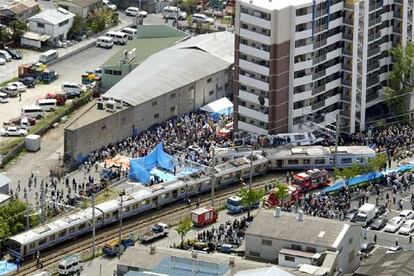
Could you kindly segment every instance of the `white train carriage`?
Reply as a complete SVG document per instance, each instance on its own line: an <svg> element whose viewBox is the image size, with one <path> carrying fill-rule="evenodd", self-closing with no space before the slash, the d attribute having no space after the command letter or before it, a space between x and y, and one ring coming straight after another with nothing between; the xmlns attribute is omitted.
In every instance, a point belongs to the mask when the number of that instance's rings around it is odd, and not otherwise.
<svg viewBox="0 0 414 276"><path fill-rule="evenodd" d="M335 147L310 146L308 147L298 147L277 149L265 150L264 151L265 156L269 159L269 170L303 170L311 168L332 169L335 167ZM357 164L363 166L368 165L368 160L375 157L376 154L374 150L365 146L338 146L337 161L336 167L341 168L349 167L353 164Z"/></svg>
<svg viewBox="0 0 414 276"><path fill-rule="evenodd" d="M250 177L251 165L253 177L274 170L299 170L313 168L333 168L334 162L334 148L315 146L309 147L295 147L288 149L271 149L260 151L254 151L253 163L249 160L250 151L245 151L246 155L240 158L236 158L215 166L215 177L216 181L215 188L219 189L234 183L239 183L241 178L246 179ZM123 204L122 217L127 218L164 205L206 192L211 191L211 177L202 172L186 176L170 181L148 187L138 186L127 191L127 195L123 197ZM55 220L51 222L11 237L8 241L7 247L11 256L21 259L52 246L91 231L92 227L92 209L89 208ZM366 165L369 159L375 157L375 152L367 147L338 147L338 167L345 167L355 164ZM95 205L96 225L97 229L106 225L117 222L120 217L120 198Z"/></svg>

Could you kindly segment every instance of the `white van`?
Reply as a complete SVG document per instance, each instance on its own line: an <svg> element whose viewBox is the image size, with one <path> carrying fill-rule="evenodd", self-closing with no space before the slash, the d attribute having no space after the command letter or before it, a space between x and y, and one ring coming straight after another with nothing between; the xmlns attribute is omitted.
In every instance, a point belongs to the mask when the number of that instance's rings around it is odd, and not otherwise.
<svg viewBox="0 0 414 276"><path fill-rule="evenodd" d="M54 60L58 58L58 51L56 50L48 50L40 55L39 60L40 63L44 63L45 64L49 63Z"/></svg>
<svg viewBox="0 0 414 276"><path fill-rule="evenodd" d="M23 107L21 110L21 116L24 117L28 117L35 118L39 119L45 116L45 112L38 106L33 106L31 107Z"/></svg>
<svg viewBox="0 0 414 276"><path fill-rule="evenodd" d="M102 36L97 39L96 44L97 47L107 48L108 49L112 48L114 43L113 38L106 36Z"/></svg>
<svg viewBox="0 0 414 276"><path fill-rule="evenodd" d="M107 32L106 36L113 38L113 42L116 44L118 44L123 45L127 43L128 39L128 35L126 33L120 32L110 31L108 32Z"/></svg>
<svg viewBox="0 0 414 276"><path fill-rule="evenodd" d="M400 231L399 233L403 235L410 235L413 231L414 233L414 220L412 219L407 221L401 226Z"/></svg>
<svg viewBox="0 0 414 276"><path fill-rule="evenodd" d="M58 274L61 275L72 275L77 274L79 275L83 268L81 259L79 254L75 254L66 257L61 261L58 264Z"/></svg>
<svg viewBox="0 0 414 276"><path fill-rule="evenodd" d="M127 27L125 28L123 28L121 32L126 33L128 36L129 40L131 40L136 37L137 31L136 29Z"/></svg>
<svg viewBox="0 0 414 276"><path fill-rule="evenodd" d="M166 6L163 10L163 17L167 19L175 19L177 15L177 19L180 20L184 20L187 18L187 14L185 11L181 11L180 8L173 6Z"/></svg>
<svg viewBox="0 0 414 276"><path fill-rule="evenodd" d="M47 112L56 110L57 106L57 100L55 99L41 99L37 101L37 105L43 110Z"/></svg>

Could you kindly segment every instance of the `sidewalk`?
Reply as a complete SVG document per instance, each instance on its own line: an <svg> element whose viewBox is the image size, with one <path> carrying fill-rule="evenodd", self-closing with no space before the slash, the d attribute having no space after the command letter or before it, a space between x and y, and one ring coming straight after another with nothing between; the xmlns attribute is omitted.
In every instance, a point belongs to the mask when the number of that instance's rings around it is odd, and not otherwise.
<svg viewBox="0 0 414 276"><path fill-rule="evenodd" d="M80 52L86 49L95 45L96 39L104 34L109 31L119 30L131 24L130 22L121 21L118 25L105 30L102 32L94 35L78 43L67 48L59 48L57 49L59 56L59 58L51 64L56 63L64 59ZM42 52L28 51L23 49L24 57L31 56L28 58L24 58L21 60L15 60L3 66L7 68L1 67L0 74L0 83L10 80L18 76L18 67L23 64L29 64L37 62Z"/></svg>

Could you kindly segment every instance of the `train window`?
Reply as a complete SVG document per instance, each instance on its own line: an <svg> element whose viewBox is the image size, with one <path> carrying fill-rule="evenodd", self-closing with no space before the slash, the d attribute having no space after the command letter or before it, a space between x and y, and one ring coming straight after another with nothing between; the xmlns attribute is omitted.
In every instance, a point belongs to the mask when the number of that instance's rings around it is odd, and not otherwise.
<svg viewBox="0 0 414 276"><path fill-rule="evenodd" d="M193 190L193 186L190 186L188 189L189 192L192 192Z"/></svg>
<svg viewBox="0 0 414 276"><path fill-rule="evenodd" d="M130 211L130 207L129 206L125 208L125 212L129 212Z"/></svg>
<svg viewBox="0 0 414 276"><path fill-rule="evenodd" d="M142 203L143 207L144 206L149 204L149 201L147 200L143 200Z"/></svg>
<svg viewBox="0 0 414 276"><path fill-rule="evenodd" d="M75 231L75 227L71 227L69 230L69 233L73 233Z"/></svg>
<svg viewBox="0 0 414 276"><path fill-rule="evenodd" d="M295 159L296 160L288 160L288 164L290 165L294 165L299 163L299 161Z"/></svg>
<svg viewBox="0 0 414 276"><path fill-rule="evenodd" d="M31 243L29 246L30 249L33 249L35 247L35 243Z"/></svg>
<svg viewBox="0 0 414 276"><path fill-rule="evenodd" d="M49 238L50 242L51 241L55 240L55 235L51 235Z"/></svg>
<svg viewBox="0 0 414 276"><path fill-rule="evenodd" d="M167 199L169 198L169 193L165 193L164 195L166 200Z"/></svg>
<svg viewBox="0 0 414 276"><path fill-rule="evenodd" d="M137 203L133 205L133 209L137 209L139 205L138 203Z"/></svg>
<svg viewBox="0 0 414 276"><path fill-rule="evenodd" d="M342 158L341 161L342 164L348 164L352 163L352 158Z"/></svg>
<svg viewBox="0 0 414 276"><path fill-rule="evenodd" d="M185 188L181 188L180 193L184 193L185 192Z"/></svg>
<svg viewBox="0 0 414 276"><path fill-rule="evenodd" d="M315 164L325 164L325 159L315 159Z"/></svg>
<svg viewBox="0 0 414 276"><path fill-rule="evenodd" d="M106 214L105 217L105 219L109 219L110 215L111 214Z"/></svg>
<svg viewBox="0 0 414 276"><path fill-rule="evenodd" d="M174 190L172 193L172 197L175 198L177 198L178 194L178 190Z"/></svg>
<svg viewBox="0 0 414 276"><path fill-rule="evenodd" d="M310 159L303 159L303 164L310 164Z"/></svg>
<svg viewBox="0 0 414 276"><path fill-rule="evenodd" d="M86 226L86 225L87 224L83 223L78 226L78 230L84 229Z"/></svg>
<svg viewBox="0 0 414 276"><path fill-rule="evenodd" d="M165 199L166 195L165 194L161 194L160 199L161 197L161 200Z"/></svg>
<svg viewBox="0 0 414 276"><path fill-rule="evenodd" d="M363 163L363 160L365 159L357 157L356 159L356 163L360 163L359 164Z"/></svg>
<svg viewBox="0 0 414 276"><path fill-rule="evenodd" d="M117 210L113 212L112 215L113 217L117 217L118 215L118 210Z"/></svg>
<svg viewBox="0 0 414 276"><path fill-rule="evenodd" d="M66 230L63 231L59 233L59 238L60 238L66 235Z"/></svg>
<svg viewBox="0 0 414 276"><path fill-rule="evenodd" d="M39 245L45 244L47 242L47 238L44 238L39 241Z"/></svg>

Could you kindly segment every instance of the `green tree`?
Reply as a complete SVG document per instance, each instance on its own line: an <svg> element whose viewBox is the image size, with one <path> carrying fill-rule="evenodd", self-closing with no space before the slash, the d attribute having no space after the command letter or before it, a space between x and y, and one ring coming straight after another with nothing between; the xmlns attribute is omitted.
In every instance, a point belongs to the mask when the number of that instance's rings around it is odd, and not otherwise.
<svg viewBox="0 0 414 276"><path fill-rule="evenodd" d="M365 172L366 170L366 168L364 168L355 164L354 164L350 167L341 169L337 168L334 171L335 177L338 178L338 177L343 179L346 183L352 178L357 176Z"/></svg>
<svg viewBox="0 0 414 276"><path fill-rule="evenodd" d="M184 242L184 238L187 233L188 233L192 226L192 221L190 217L186 217L185 219L181 220L179 224L176 229L178 234L180 235L181 241L181 248L183 248Z"/></svg>
<svg viewBox="0 0 414 276"><path fill-rule="evenodd" d="M250 217L251 206L260 202L264 195L265 195L265 191L262 189L252 189L242 188L238 194L238 195L241 199L241 205L246 208L248 209L248 217Z"/></svg>
<svg viewBox="0 0 414 276"><path fill-rule="evenodd" d="M67 35L68 39L75 39L83 35L82 31L82 18L78 15L76 15L74 19L73 24Z"/></svg>
<svg viewBox="0 0 414 276"><path fill-rule="evenodd" d="M288 198L289 194L289 192L288 185L284 183L277 183L275 186L275 187L272 192L279 200L280 201L280 205L283 205L286 198Z"/></svg>
<svg viewBox="0 0 414 276"><path fill-rule="evenodd" d="M199 1L197 0L180 0L179 2L179 6L181 10L185 11L189 15L194 13L196 12Z"/></svg>
<svg viewBox="0 0 414 276"><path fill-rule="evenodd" d="M193 22L194 24L193 19L191 13L189 16L188 14L187 21L188 25L191 29L193 26Z"/></svg>
<svg viewBox="0 0 414 276"><path fill-rule="evenodd" d="M369 159L368 164L368 170L371 171L379 171L385 168L386 168L387 162L387 157L385 154L381 153L379 154L378 154L373 158Z"/></svg>
<svg viewBox="0 0 414 276"><path fill-rule="evenodd" d="M5 206L0 207L0 247L2 248L6 239L12 235L22 232L24 229L25 218L25 214L27 210L27 206L21 201L15 200Z"/></svg>
<svg viewBox="0 0 414 276"><path fill-rule="evenodd" d="M2 45L0 45L4 48L6 45L6 43L12 39L12 35L9 30L8 28L1 28L0 31L0 41Z"/></svg>
<svg viewBox="0 0 414 276"><path fill-rule="evenodd" d="M412 80L412 75L414 72L414 43L409 41L404 49L401 45L399 45L391 50L391 54L395 62L393 66L393 69L390 73L388 79L388 85L385 90L385 94L387 99L386 103L390 111L394 113L399 115L403 113L408 107L409 102L408 100L408 93L412 92L414 86Z"/></svg>
<svg viewBox="0 0 414 276"><path fill-rule="evenodd" d="M12 33L12 40L15 42L19 43L19 40L22 35L27 31L28 27L26 22L24 21L19 20L15 20L10 24L10 28Z"/></svg>

